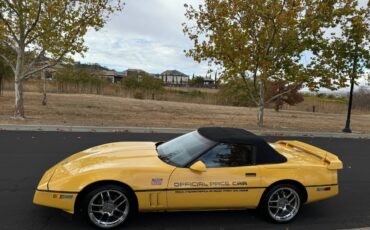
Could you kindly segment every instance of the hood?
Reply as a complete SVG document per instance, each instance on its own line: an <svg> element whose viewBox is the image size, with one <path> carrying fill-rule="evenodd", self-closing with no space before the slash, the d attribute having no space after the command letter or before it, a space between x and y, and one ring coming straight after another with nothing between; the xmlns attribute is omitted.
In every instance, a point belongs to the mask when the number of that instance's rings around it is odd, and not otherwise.
<svg viewBox="0 0 370 230"><path fill-rule="evenodd" d="M45 173L38 186L39 190L66 191L70 191L77 192L89 184L101 180L110 180L121 181L128 184L134 184L138 181L151 181L153 175L163 178L167 178L173 170L174 166L169 165L160 160L156 150L156 146L154 142L116 142L102 145L87 149L71 156L62 161L50 169Z"/></svg>
<svg viewBox="0 0 370 230"><path fill-rule="evenodd" d="M160 165L164 164L158 157L155 144L154 142L118 142L116 143L110 143L90 148L73 155L67 158L59 163L54 175L61 175L82 173L87 171L105 168L120 168L129 167L150 166Z"/></svg>
<svg viewBox="0 0 370 230"><path fill-rule="evenodd" d="M133 158L150 157L157 156L156 147L154 142L118 142L114 143L105 144L93 147L80 152L69 157L62 161L61 163L65 163L73 161L90 160L94 159L99 161L111 160L110 157L122 159Z"/></svg>

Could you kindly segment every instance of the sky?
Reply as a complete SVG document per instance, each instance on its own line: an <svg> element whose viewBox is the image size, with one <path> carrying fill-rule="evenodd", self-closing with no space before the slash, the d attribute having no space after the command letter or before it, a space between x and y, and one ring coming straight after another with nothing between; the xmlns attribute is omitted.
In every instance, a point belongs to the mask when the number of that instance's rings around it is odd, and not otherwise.
<svg viewBox="0 0 370 230"><path fill-rule="evenodd" d="M203 0L125 0L126 5L123 11L114 15L104 28L97 32L93 30L89 31L85 38L86 44L89 48L83 59L80 55L75 57L76 60L84 63L98 63L109 68L121 71L131 68L135 68L142 69L151 73L160 73L166 70L176 69L189 75L198 74L205 75L209 66L205 63L200 64L194 61L192 58L186 57L184 51L192 47L192 43L184 34L182 30L182 23L186 21L184 4L187 3L194 5L199 5Z"/></svg>
<svg viewBox="0 0 370 230"><path fill-rule="evenodd" d="M120 71L130 68L142 69L150 73L160 73L166 70L171 70L176 69L188 75L205 75L209 68L207 63L197 63L191 57L186 57L184 51L192 48L192 43L184 34L182 25L186 20L184 15L185 11L184 3L196 6L204 2L201 0L125 0L126 5L123 11L113 15L106 25L100 31L90 30L85 37L86 44L89 49L84 57L78 56L74 56L75 60L85 63L98 63L103 66ZM359 0L361 6L365 6L368 0ZM307 55L302 58L303 62L311 57Z"/></svg>

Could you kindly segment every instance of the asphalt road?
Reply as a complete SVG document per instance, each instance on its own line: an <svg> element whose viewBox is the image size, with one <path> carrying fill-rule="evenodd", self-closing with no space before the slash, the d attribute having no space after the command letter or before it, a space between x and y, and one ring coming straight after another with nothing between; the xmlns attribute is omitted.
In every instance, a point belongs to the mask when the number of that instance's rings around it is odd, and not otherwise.
<svg viewBox="0 0 370 230"><path fill-rule="evenodd" d="M59 210L32 205L33 192L44 171L59 161L76 152L92 146L108 142L123 141L130 141L167 140L177 135L171 134L145 134L123 133L76 133L54 132L14 132L0 131L0 229L4 230L13 229L21 230L25 229L51 229L56 230L92 229L90 225L83 221ZM126 225L124 229L277 229L346 229L370 226L370 140L360 139L301 138L283 138L287 139L298 139L315 145L337 154L343 160L345 167L340 173L339 179L340 189L340 195L334 198L304 206L298 218L290 224L278 225L268 223L253 210L241 211L195 212L163 213L149 213L141 214ZM282 138L267 137L268 141Z"/></svg>

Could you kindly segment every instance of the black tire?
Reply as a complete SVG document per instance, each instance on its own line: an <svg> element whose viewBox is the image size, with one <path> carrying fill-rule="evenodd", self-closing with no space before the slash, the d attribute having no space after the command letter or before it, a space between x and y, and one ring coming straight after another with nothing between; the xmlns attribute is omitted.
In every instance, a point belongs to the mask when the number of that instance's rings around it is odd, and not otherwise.
<svg viewBox="0 0 370 230"><path fill-rule="evenodd" d="M259 208L263 215L270 221L276 223L287 223L294 220L297 216L302 206L303 199L302 198L302 191L293 184L278 184L269 189L265 195L262 198ZM292 203L288 202L292 199ZM285 193L286 197L283 197ZM274 201L278 199L278 202ZM278 197L282 197L279 199Z"/></svg>
<svg viewBox="0 0 370 230"><path fill-rule="evenodd" d="M82 207L82 214L90 223L99 228L106 229L111 229L122 225L126 223L132 217L135 212L136 208L136 203L132 193L123 187L115 185L105 185L92 190L86 194L87 195L83 198Z"/></svg>

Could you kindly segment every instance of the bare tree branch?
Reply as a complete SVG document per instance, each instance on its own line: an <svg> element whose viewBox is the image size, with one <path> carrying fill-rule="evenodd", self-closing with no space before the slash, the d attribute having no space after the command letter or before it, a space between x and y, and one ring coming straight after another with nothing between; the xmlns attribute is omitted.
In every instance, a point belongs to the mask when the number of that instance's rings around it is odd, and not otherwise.
<svg viewBox="0 0 370 230"><path fill-rule="evenodd" d="M51 64L46 65L42 67L38 68L34 70L29 71L23 75L22 80L26 80L32 77L32 75L38 72L54 66L58 64L65 56L69 51L68 49L66 50Z"/></svg>
<svg viewBox="0 0 370 230"><path fill-rule="evenodd" d="M10 0L4 0L4 1L10 9L14 11L19 17L20 14L19 13L15 8L13 4L8 1Z"/></svg>
<svg viewBox="0 0 370 230"><path fill-rule="evenodd" d="M60 24L62 22L63 18L61 17L52 24L51 23L50 27L53 28ZM39 36L39 34L38 34L33 37L32 37L26 41L26 45L28 45L35 41ZM67 11L68 4L75 1L71 1L68 3L67 1L64 5L63 11ZM38 19L39 21L40 17L40 15ZM41 11L39 11L40 13L41 15Z"/></svg>
<svg viewBox="0 0 370 230"><path fill-rule="evenodd" d="M34 58L32 62L28 65L26 72L32 69L33 67L40 57L41 57L45 54L45 50L43 49L39 54L38 56Z"/></svg>
<svg viewBox="0 0 370 230"><path fill-rule="evenodd" d="M36 69L32 71L30 71L23 76L22 80L27 80L31 78L32 77L34 76L32 75L38 72L42 71L48 68L55 66L58 63L52 63L54 64L49 64L42 67Z"/></svg>
<svg viewBox="0 0 370 230"><path fill-rule="evenodd" d="M30 28L26 31L25 36L26 39L30 33L34 30L37 25L39 21L42 7L42 4L40 0L39 1L38 10L37 15L35 20L32 24ZM29 44L27 41L26 44Z"/></svg>
<svg viewBox="0 0 370 230"><path fill-rule="evenodd" d="M5 24L7 28L10 32L11 33L14 40L18 43L19 43L19 40L16 35L10 24L4 17L0 11L0 18Z"/></svg>
<svg viewBox="0 0 370 230"><path fill-rule="evenodd" d="M286 3L286 1L284 0L280 10L278 14L273 16L275 17L271 19L273 26L273 32L270 40L266 50L266 56L268 55L272 46L272 44L275 39L276 34L277 30L277 28L276 24L275 19L283 13L283 10Z"/></svg>
<svg viewBox="0 0 370 230"><path fill-rule="evenodd" d="M7 57L2 54L0 54L0 57L4 59L7 65L11 67L12 71L15 72L15 67L14 66Z"/></svg>
<svg viewBox="0 0 370 230"><path fill-rule="evenodd" d="M4 39L4 40L1 41L1 45L2 44L8 47L12 50L15 50L15 46L13 44L9 44L13 41L8 41Z"/></svg>
<svg viewBox="0 0 370 230"><path fill-rule="evenodd" d="M253 100L253 101L257 106L258 104L258 102L250 89L250 88L247 81L245 74L243 74L245 73L241 74L242 79L245 86L248 92L248 94L251 100Z"/></svg>

